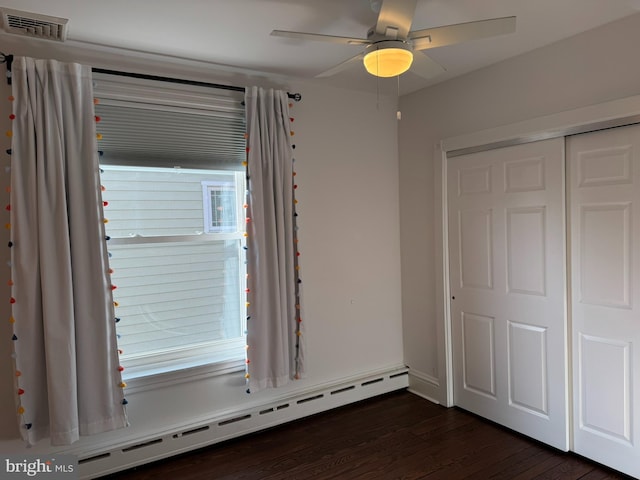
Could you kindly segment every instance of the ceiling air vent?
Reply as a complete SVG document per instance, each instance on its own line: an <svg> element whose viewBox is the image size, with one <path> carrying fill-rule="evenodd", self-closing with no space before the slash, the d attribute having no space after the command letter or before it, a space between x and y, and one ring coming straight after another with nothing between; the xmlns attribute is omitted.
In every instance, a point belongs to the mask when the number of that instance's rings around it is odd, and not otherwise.
<svg viewBox="0 0 640 480"><path fill-rule="evenodd" d="M3 8L0 8L2 13L3 25L4 30L8 33L23 35L42 39L53 40L62 42L66 40L68 19L38 14Z"/></svg>

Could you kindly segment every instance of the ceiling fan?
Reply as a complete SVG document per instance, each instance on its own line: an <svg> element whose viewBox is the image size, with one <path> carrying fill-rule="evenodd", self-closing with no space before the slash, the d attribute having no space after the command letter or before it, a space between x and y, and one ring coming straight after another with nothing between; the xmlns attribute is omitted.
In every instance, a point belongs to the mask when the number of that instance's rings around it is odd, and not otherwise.
<svg viewBox="0 0 640 480"><path fill-rule="evenodd" d="M392 77L402 74L411 68L412 72L424 78L433 78L446 70L422 51L427 49L514 32L516 16L505 17L444 26L414 31L410 30L416 6L417 0L370 0L372 9L378 13L377 23L368 30L366 38L357 38L278 30L273 30L270 35L303 40L310 40L352 45L361 45L365 47L361 53L316 76L327 77L344 70L361 61L370 74L381 77Z"/></svg>

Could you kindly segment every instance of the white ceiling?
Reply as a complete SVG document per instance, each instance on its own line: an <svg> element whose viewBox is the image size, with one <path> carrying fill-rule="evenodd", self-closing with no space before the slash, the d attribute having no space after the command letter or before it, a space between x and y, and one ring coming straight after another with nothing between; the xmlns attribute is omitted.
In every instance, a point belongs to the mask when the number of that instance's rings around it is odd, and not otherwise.
<svg viewBox="0 0 640 480"><path fill-rule="evenodd" d="M272 29L279 29L364 38L376 19L368 0L33 0L0 0L0 6L69 19L67 44L95 48L107 46L142 52L165 55L168 61L180 62L184 59L210 64L304 78L310 78L359 53L363 47L286 39L269 36ZM428 50L429 55L447 70L445 74L428 81L408 72L400 78L401 93L406 93L469 72L638 12L640 0L419 0L412 26L413 30L504 16L517 16L516 33ZM352 69L318 81L337 86L373 91L380 87L376 80L356 64ZM398 83L396 79L385 79L385 88Z"/></svg>

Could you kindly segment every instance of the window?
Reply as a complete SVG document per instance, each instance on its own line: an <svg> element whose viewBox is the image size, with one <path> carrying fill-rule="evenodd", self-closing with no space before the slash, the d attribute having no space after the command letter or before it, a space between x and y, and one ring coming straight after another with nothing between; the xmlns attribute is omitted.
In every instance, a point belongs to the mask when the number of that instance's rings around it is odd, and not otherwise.
<svg viewBox="0 0 640 480"><path fill-rule="evenodd" d="M206 233L234 231L237 227L237 215L238 207L237 191L234 185L229 182L215 181L203 181L202 186L204 210L204 228Z"/></svg>
<svg viewBox="0 0 640 480"><path fill-rule="evenodd" d="M243 364L245 355L246 279L244 256L244 230L245 174L241 165L244 154L244 111L237 93L220 110L218 98L211 106L211 92L195 98L194 92L168 92L163 86L161 95L151 95L153 87L114 85L98 80L97 91L103 90L96 112L100 119L101 176L108 242L116 308L118 340L125 379L151 375L205 365L222 370Z"/></svg>
<svg viewBox="0 0 640 480"><path fill-rule="evenodd" d="M244 176L240 173L104 165L102 169L103 199L108 202L106 232L109 237L110 266L113 270L112 279L117 288L113 295L117 303L119 346L123 351L121 361L129 375L158 372L208 363L236 360L244 354L244 264L242 260L243 226L237 213L244 186ZM206 232L203 213L211 210L213 202L209 196L203 203L201 188L204 183L216 193L223 192L224 201L216 204L224 207L219 226Z"/></svg>

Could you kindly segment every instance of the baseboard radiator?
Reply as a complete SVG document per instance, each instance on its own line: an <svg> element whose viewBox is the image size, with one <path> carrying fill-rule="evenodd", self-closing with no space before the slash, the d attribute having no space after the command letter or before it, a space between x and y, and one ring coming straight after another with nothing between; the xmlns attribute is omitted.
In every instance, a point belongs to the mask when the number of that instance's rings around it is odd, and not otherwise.
<svg viewBox="0 0 640 480"><path fill-rule="evenodd" d="M311 391L245 410L240 410L223 418L215 418L187 428L165 433L155 437L142 439L137 443L132 443L92 453L85 457L79 456L78 476L83 479L91 479L217 443L362 400L408 387L408 369L402 368L374 375L370 375Z"/></svg>

